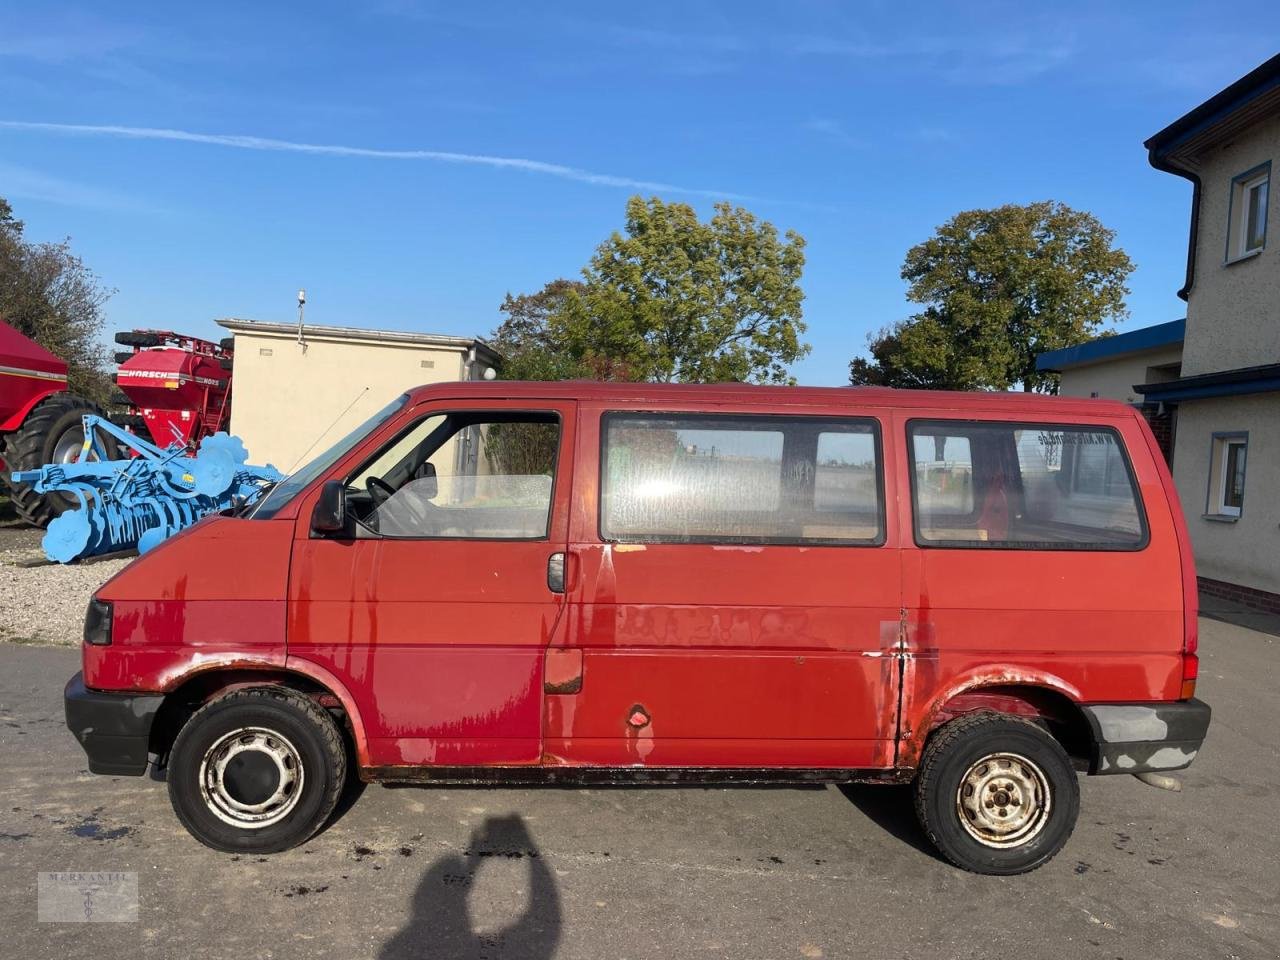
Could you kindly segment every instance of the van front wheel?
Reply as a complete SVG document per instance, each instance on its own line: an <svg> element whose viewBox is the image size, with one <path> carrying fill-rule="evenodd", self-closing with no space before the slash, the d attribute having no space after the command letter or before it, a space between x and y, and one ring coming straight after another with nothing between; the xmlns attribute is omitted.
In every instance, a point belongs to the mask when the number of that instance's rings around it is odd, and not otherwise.
<svg viewBox="0 0 1280 960"><path fill-rule="evenodd" d="M922 827L938 850L957 867L983 874L1004 875L1023 873L1045 864L1062 849L1074 828L1080 804L1077 776L1063 747L1037 725L1022 719L994 713L974 713L949 722L934 733L926 747L915 783L915 805Z"/></svg>
<svg viewBox="0 0 1280 960"><path fill-rule="evenodd" d="M234 692L203 707L186 722L173 745L167 772L170 801L181 823L199 842L223 852L272 853L303 843L324 825L337 803L346 775L346 753L338 726L325 711L303 696L281 688L253 688Z"/></svg>

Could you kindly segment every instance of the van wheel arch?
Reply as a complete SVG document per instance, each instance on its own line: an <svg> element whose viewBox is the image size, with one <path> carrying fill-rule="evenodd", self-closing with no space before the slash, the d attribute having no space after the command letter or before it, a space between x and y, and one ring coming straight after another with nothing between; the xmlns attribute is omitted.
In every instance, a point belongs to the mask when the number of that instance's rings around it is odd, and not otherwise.
<svg viewBox="0 0 1280 960"><path fill-rule="evenodd" d="M166 694L153 722L150 735L149 750L159 758L158 767L167 765L169 753L178 734L189 719L204 706L237 691L253 688L280 689L305 697L324 709L333 717L343 735L344 743L351 764L356 763L355 736L351 721L338 696L317 681L303 674L284 670L263 669L253 670L203 670L188 678Z"/></svg>
<svg viewBox="0 0 1280 960"><path fill-rule="evenodd" d="M1021 683L969 687L953 695L933 708L928 721L914 745L913 753L918 758L935 732L945 724L959 717L980 712L1003 714L1027 720L1040 726L1058 742L1080 769L1086 769L1093 745L1092 729L1079 704L1062 692L1047 686Z"/></svg>

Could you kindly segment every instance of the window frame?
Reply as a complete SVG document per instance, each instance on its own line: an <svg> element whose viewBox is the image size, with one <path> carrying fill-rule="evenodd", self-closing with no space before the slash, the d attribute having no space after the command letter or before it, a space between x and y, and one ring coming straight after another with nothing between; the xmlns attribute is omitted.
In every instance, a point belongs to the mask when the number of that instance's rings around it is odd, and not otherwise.
<svg viewBox="0 0 1280 960"><path fill-rule="evenodd" d="M1271 200L1270 179L1272 161L1268 160L1232 178L1228 209L1226 250L1224 263L1228 265L1256 256L1266 249L1268 226L1268 210ZM1250 190L1262 184L1266 185L1267 195L1262 207L1262 243L1255 247L1247 247L1248 215L1249 209L1247 201Z"/></svg>
<svg viewBox="0 0 1280 960"><path fill-rule="evenodd" d="M1244 490L1242 485L1240 507L1233 507L1226 504L1228 455L1230 447L1234 445L1243 446L1245 453L1245 478L1247 483L1249 431L1212 432L1211 437L1205 519L1234 522L1243 516ZM1216 456L1219 461L1216 471L1213 464Z"/></svg>
<svg viewBox="0 0 1280 960"><path fill-rule="evenodd" d="M548 501L544 534L536 537L472 537L421 535L412 536L392 535L371 529L359 519L353 517L355 532L353 539L371 540L488 543L551 542L557 490L563 451L565 419L560 410L528 408L515 409L492 407L476 408L426 406L419 415L415 415L387 442L380 446L342 476L344 498L351 482L374 463L381 455L399 443L411 432L425 421L437 416L448 418L455 416L500 416L505 419L522 416L552 416L557 427L557 440L551 478L552 484ZM445 442L459 435L463 429L471 429L472 424L450 435Z"/></svg>
<svg viewBox="0 0 1280 960"><path fill-rule="evenodd" d="M602 411L599 424L598 487L596 533L602 543L686 546L713 545L736 546L774 546L868 548L883 547L888 540L884 450L880 419L874 415L792 414L682 410L616 409ZM656 534L615 535L607 531L605 514L609 444L609 422L622 418L709 421L722 420L728 424L750 421L766 427L772 422L785 430L786 425L798 422L820 425L825 423L845 425L850 423L869 426L874 445L878 535L873 539L802 538L718 535L714 536L691 536Z"/></svg>
<svg viewBox="0 0 1280 960"><path fill-rule="evenodd" d="M904 439L908 461L907 470L910 492L909 505L914 543L920 549L949 549L1078 553L1085 552L1141 552L1150 546L1150 528L1142 489L1121 432L1113 425L1072 422L1019 421L1015 420L921 417L904 420ZM1049 431L1069 430L1108 434L1113 437L1124 463L1138 515L1140 538L1131 544L1095 541L1075 544L1058 541L927 540L922 536L918 503L916 462L912 429L916 424L945 429L949 424L964 427L1004 427L1012 429ZM975 510L980 500L975 489Z"/></svg>

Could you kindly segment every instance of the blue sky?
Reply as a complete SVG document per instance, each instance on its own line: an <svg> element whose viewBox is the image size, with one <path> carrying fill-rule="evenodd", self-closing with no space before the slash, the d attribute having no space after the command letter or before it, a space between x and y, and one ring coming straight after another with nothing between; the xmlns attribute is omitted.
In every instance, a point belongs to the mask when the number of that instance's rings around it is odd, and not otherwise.
<svg viewBox="0 0 1280 960"><path fill-rule="evenodd" d="M0 155L0 187L36 240L71 235L76 251L118 292L107 308L111 328L160 327L217 337L216 316L292 320L296 289L307 287L309 321L480 336L494 327L501 298L580 271L596 244L621 225L625 199L637 191L688 201L704 213L723 195L808 239L805 312L813 353L793 369L803 384L845 383L849 357L864 350L867 332L909 314L899 270L905 251L962 208L1053 198L1098 214L1137 264L1125 329L1180 317L1190 188L1148 167L1142 140L1276 52L1280 30L1253 17L1235 21L1188 3L965 4L837 3L457 4L391 0L358 4L25 4L0 1L0 122Z"/></svg>

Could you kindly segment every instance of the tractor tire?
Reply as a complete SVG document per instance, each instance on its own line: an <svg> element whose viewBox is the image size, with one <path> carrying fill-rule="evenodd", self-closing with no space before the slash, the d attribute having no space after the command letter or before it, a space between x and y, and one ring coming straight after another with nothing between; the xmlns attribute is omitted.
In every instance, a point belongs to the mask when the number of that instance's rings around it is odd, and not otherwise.
<svg viewBox="0 0 1280 960"><path fill-rule="evenodd" d="M119 365L128 361L136 355L134 351L116 351L114 354L114 362Z"/></svg>
<svg viewBox="0 0 1280 960"><path fill-rule="evenodd" d="M235 341L234 337L228 337L220 339L219 346L223 351L230 353L234 351L235 347L234 345Z"/></svg>
<svg viewBox="0 0 1280 960"><path fill-rule="evenodd" d="M4 455L8 471L35 470L48 463L72 461L78 456L84 439L81 418L84 414L102 414L102 410L89 400L64 392L51 395L33 409L19 428L7 436ZM29 484L17 484L7 480L12 507L21 519L34 526L43 527L67 509L78 506L78 500L63 493L37 494ZM114 459L118 454L114 440L103 437L107 455Z"/></svg>
<svg viewBox="0 0 1280 960"><path fill-rule="evenodd" d="M162 343L162 339L158 334L142 331L124 331L116 334L114 338L117 344L134 347L151 347L158 346Z"/></svg>

